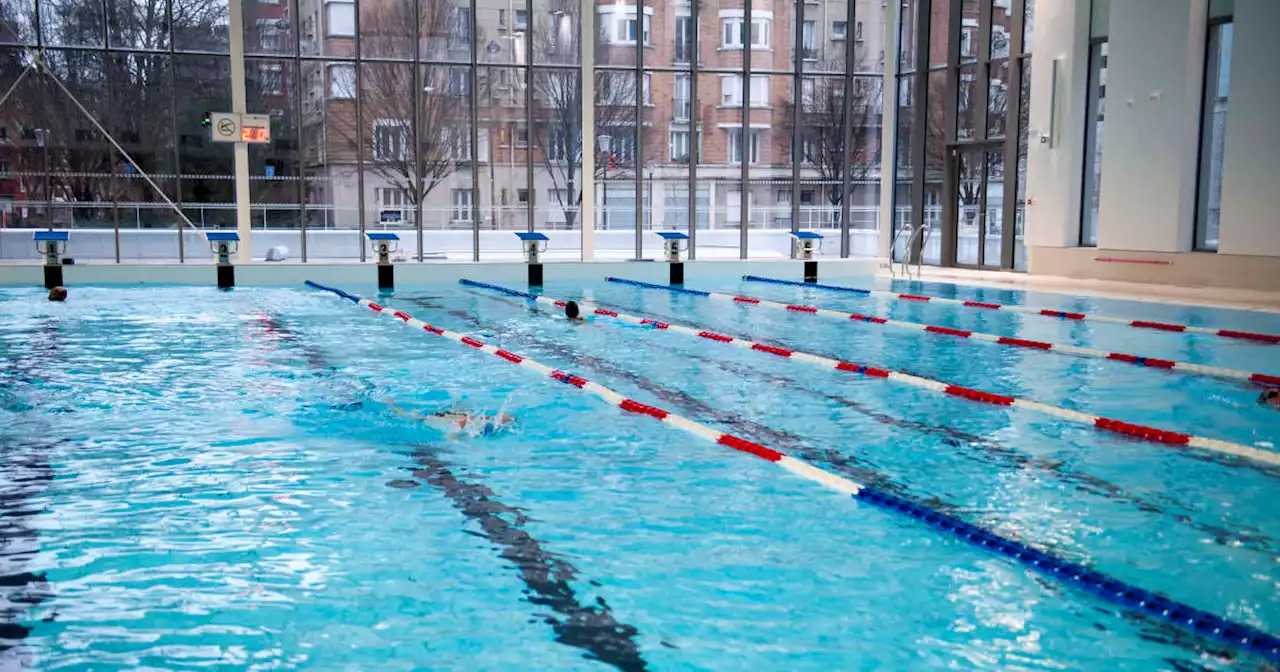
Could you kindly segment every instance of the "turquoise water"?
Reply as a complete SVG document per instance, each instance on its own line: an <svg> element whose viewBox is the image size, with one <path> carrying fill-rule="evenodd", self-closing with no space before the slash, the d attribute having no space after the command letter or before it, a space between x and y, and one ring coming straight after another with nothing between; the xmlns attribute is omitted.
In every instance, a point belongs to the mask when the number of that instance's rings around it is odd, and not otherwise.
<svg viewBox="0 0 1280 672"><path fill-rule="evenodd" d="M1104 603L907 520L852 501L767 464L691 437L488 355L412 330L327 294L305 289L87 288L57 306L32 289L0 292L0 669L565 669L1267 669L1262 662ZM1280 631L1280 474L1055 422L1046 416L979 404L679 336L609 324L573 325L515 301L445 285L402 289L383 303L610 386L619 392L818 463L1214 613L1275 633ZM1272 449L1280 438L1280 413L1254 404L1257 389L1223 381L610 285L552 282L547 295L598 300L628 310L1007 394ZM810 303L982 331L1280 374L1280 346L726 281L689 286ZM933 285L898 285L899 290L1280 334L1280 316ZM514 429L491 437L453 436L392 407L423 415L447 409L514 415ZM343 287L372 298L372 287Z"/></svg>

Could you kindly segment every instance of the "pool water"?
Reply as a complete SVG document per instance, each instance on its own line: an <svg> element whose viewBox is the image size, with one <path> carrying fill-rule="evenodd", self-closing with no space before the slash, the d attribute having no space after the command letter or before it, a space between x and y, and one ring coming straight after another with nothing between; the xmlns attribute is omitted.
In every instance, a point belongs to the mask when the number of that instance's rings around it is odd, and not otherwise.
<svg viewBox="0 0 1280 672"><path fill-rule="evenodd" d="M1268 669L1267 662L1113 606L897 515L856 502L762 462L678 431L481 352L403 326L331 295L307 289L84 287L66 304L49 304L36 289L0 289L0 669L557 669ZM609 386L625 395L791 454L1216 614L1271 632L1280 632L1280 472L1057 422L1048 416L983 404L604 319L578 325L521 301L451 285L403 288L379 302ZM602 282L548 283L545 293L1080 410L1277 451L1280 413L1254 403L1259 389L1238 383L671 294ZM725 280L688 285L973 330L1278 374L1280 346ZM897 283L897 290L1280 334L1280 316L953 286ZM420 417L447 410L514 416L514 427L490 437L447 432ZM369 285L345 289L375 299Z"/></svg>

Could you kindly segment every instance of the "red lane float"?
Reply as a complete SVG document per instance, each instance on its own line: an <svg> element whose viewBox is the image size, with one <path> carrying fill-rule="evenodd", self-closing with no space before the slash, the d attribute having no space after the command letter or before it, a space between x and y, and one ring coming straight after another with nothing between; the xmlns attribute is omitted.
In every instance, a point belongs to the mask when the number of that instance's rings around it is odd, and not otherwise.
<svg viewBox="0 0 1280 672"><path fill-rule="evenodd" d="M1275 344L1280 344L1280 335L1146 321L1036 308L1025 306L961 300L941 297L899 293L888 291L799 282L747 275L744 280L764 283L867 295L885 296L897 300L956 305L968 307L1039 315L1061 319L1113 323L1139 328L1195 333ZM1105 259L1109 261L1128 261L1132 263L1162 263L1166 262Z"/></svg>
<svg viewBox="0 0 1280 672"><path fill-rule="evenodd" d="M1049 415L1060 419L1128 437L1166 445L1183 445L1204 450L1232 455L1271 465L1280 465L1280 454L1245 445L1121 421L1019 398L951 384L908 374L830 358L798 350L768 345L709 331L655 320L607 309L599 308L584 303L580 305L583 312L609 317L629 324L662 326L652 330L709 340L769 354L791 361L800 361L840 371L889 380L976 402L1031 411ZM494 289L538 303L561 307L564 301L497 286L464 281L472 285ZM1037 342L1024 342L1030 347L1041 347Z"/></svg>

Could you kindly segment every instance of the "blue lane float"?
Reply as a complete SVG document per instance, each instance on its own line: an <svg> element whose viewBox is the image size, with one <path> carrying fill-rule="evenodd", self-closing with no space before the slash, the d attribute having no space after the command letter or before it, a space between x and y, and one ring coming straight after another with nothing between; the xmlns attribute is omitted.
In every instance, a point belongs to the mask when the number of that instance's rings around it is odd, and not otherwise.
<svg viewBox="0 0 1280 672"><path fill-rule="evenodd" d="M706 297L710 296L709 292L688 289L667 285L662 285L627 279L612 277L607 277L605 281L621 284L653 289L662 289L682 294Z"/></svg>
<svg viewBox="0 0 1280 672"><path fill-rule="evenodd" d="M823 289L823 290L844 292L867 296L871 294L870 290L822 284L814 282L801 282L778 279L752 275L745 275L742 280L747 281L789 286Z"/></svg>

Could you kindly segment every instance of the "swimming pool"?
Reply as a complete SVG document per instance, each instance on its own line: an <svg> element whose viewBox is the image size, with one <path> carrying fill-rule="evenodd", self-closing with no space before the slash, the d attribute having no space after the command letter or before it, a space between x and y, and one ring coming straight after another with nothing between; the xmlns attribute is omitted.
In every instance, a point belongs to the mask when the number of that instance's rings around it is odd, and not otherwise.
<svg viewBox="0 0 1280 672"><path fill-rule="evenodd" d="M85 288L66 305L47 304L35 290L0 289L0 391L2 404L0 661L44 669L203 666L342 669L916 669L933 667L1115 669L1259 667L1262 659L1104 601L904 517L830 490L475 350L408 328L322 292L307 289ZM343 287L390 307L608 386L624 396L691 418L1223 617L1272 633L1280 631L1280 523L1273 514L1279 471L1239 459L1138 440L1045 416L613 321L573 324L519 299L451 284L403 288L383 299L370 287ZM1035 401L1273 451L1280 434L1280 414L1253 403L1258 389L1238 382L729 303L609 283L549 282L545 294ZM695 287L968 330L1280 374L1280 346L754 283L727 278ZM911 292L1279 334L1280 316L941 285L901 284ZM426 414L453 408L514 415L516 428L490 437L451 437L390 407Z"/></svg>

